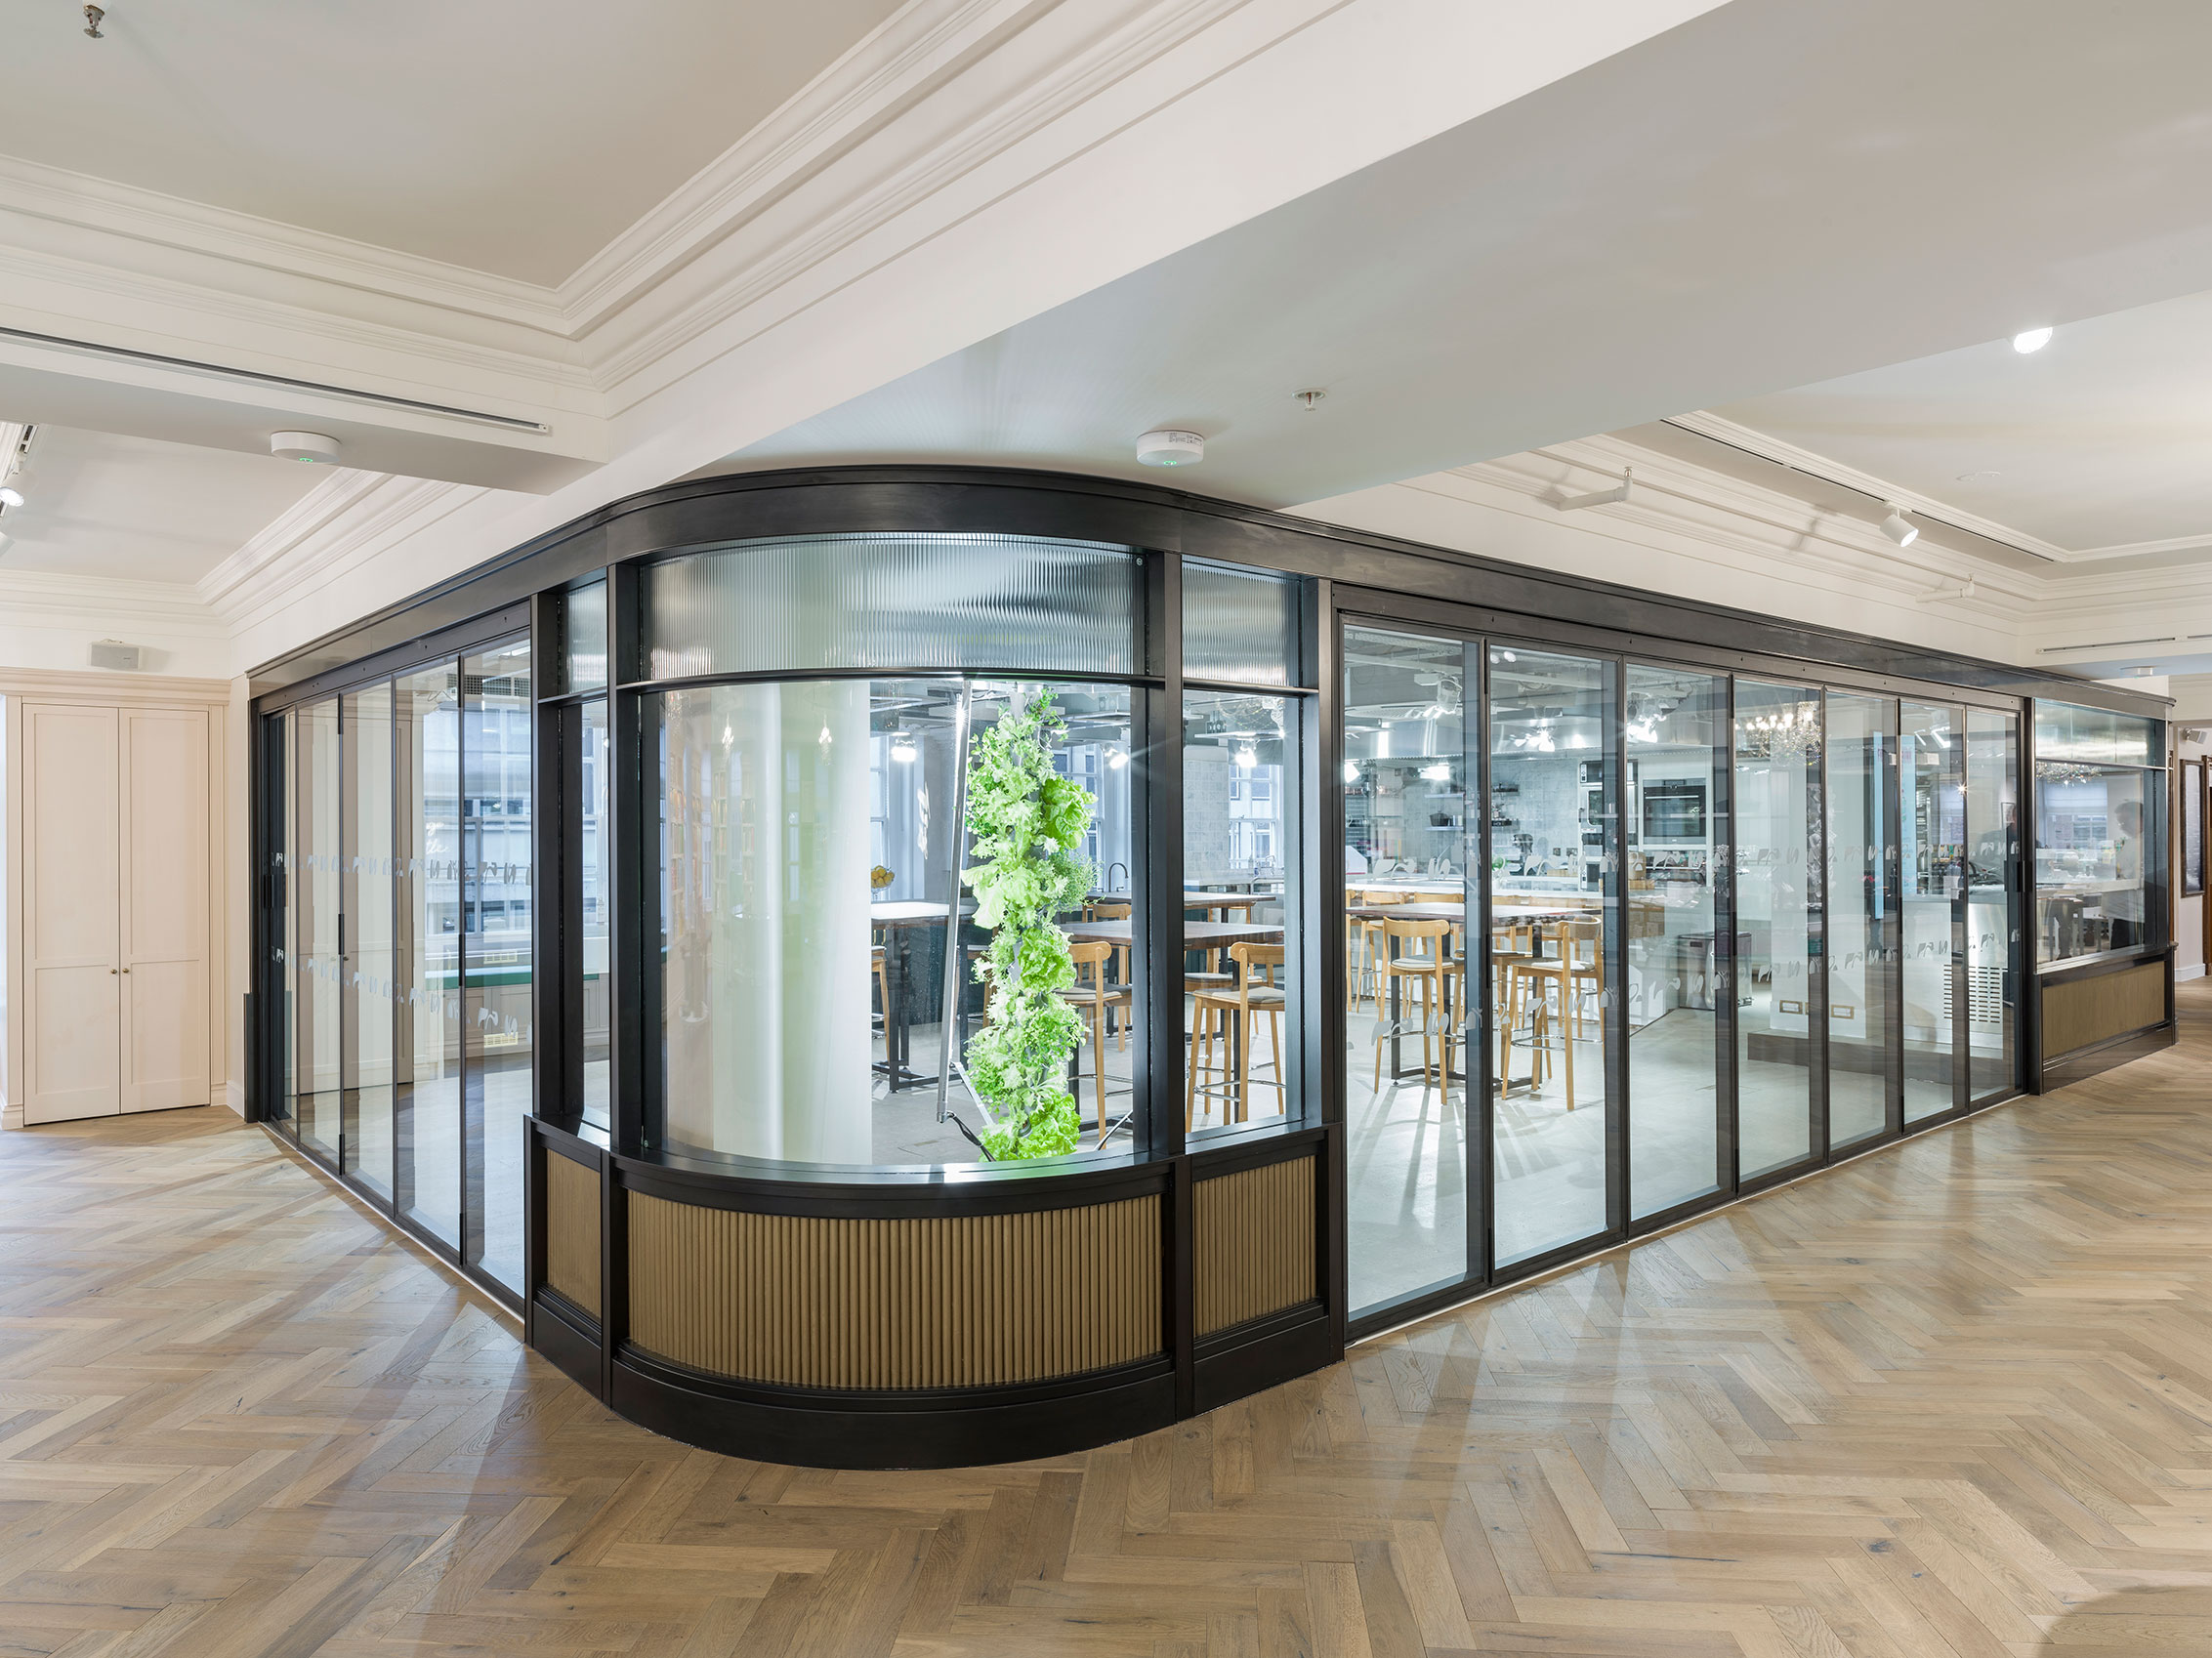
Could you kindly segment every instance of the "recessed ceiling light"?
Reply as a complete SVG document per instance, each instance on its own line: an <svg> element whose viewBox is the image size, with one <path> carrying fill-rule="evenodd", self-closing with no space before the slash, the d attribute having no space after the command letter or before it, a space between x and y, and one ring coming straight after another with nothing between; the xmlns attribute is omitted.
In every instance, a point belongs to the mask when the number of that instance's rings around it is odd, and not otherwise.
<svg viewBox="0 0 2212 1658"><path fill-rule="evenodd" d="M1910 546L1917 538L1919 531L1904 516L1901 510L1893 505L1888 515L1881 522L1879 527L1885 535L1901 547Z"/></svg>
<svg viewBox="0 0 2212 1658"><path fill-rule="evenodd" d="M1956 475L1956 481L1975 482L1996 479L2005 475L2000 469L1982 469Z"/></svg>
<svg viewBox="0 0 2212 1658"><path fill-rule="evenodd" d="M2012 344L2017 353L2025 354L2039 351L2052 340L2054 332L2052 327L2039 327L2021 332L2013 337Z"/></svg>

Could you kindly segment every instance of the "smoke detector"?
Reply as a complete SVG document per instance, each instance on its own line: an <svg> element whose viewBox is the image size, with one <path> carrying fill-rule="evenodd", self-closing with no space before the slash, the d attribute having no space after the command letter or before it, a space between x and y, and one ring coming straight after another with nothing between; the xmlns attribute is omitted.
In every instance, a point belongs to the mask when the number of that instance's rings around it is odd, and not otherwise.
<svg viewBox="0 0 2212 1658"><path fill-rule="evenodd" d="M1168 468L1196 464L1203 459L1205 441L1201 434L1178 429L1157 429L1142 435L1136 441L1136 458L1143 465Z"/></svg>
<svg viewBox="0 0 2212 1658"><path fill-rule="evenodd" d="M314 464L333 464L341 451L338 440L327 435L308 432L282 431L271 435L271 452L279 459Z"/></svg>

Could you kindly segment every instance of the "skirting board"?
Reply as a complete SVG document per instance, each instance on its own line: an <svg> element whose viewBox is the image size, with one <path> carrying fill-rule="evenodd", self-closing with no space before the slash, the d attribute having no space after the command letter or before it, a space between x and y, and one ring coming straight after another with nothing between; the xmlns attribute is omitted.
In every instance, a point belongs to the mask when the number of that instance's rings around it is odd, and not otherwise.
<svg viewBox="0 0 2212 1658"><path fill-rule="evenodd" d="M2204 976L2206 973L2206 966L2202 962L2193 965L2184 966L2177 965L2175 973L2175 980L2177 984Z"/></svg>

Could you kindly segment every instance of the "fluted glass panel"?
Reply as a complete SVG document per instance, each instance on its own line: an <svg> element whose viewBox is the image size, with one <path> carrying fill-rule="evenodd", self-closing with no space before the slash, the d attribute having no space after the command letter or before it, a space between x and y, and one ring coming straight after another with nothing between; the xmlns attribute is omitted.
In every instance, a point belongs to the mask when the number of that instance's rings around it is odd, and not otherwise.
<svg viewBox="0 0 2212 1658"><path fill-rule="evenodd" d="M1186 560L1183 566L1184 651L1186 675L1195 679L1273 685L1296 684L1299 655L1299 588L1295 577Z"/></svg>
<svg viewBox="0 0 2212 1658"><path fill-rule="evenodd" d="M644 640L648 676L657 680L738 673L900 668L973 668L1126 675L1140 672L1140 561L1129 549L1007 535L887 533L746 543L651 565L642 580Z"/></svg>

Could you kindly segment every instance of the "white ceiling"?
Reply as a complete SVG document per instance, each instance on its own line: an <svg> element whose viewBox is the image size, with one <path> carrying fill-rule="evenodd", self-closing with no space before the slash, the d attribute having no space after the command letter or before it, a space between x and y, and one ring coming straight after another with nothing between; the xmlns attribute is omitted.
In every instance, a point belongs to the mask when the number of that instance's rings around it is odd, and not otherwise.
<svg viewBox="0 0 2212 1658"><path fill-rule="evenodd" d="M1190 426L1210 438L1206 462L1175 479L1209 493L1291 505L2002 337L2036 321L2062 322L2212 288L2212 136L2199 66L2212 52L2212 8L2188 0L2093 9L2065 0L2019 0L1996 27L1980 0L1734 0L1732 4L801 425L732 459L740 467L856 459L986 459L1138 476L1130 444L1148 426ZM1304 386L1329 392L1313 414L1292 401Z"/></svg>
<svg viewBox="0 0 2212 1658"><path fill-rule="evenodd" d="M327 474L317 468L258 456L52 426L37 429L27 465L10 479L26 503L0 516L0 530L11 539L0 551L0 569L188 584L195 582L294 503Z"/></svg>
<svg viewBox="0 0 2212 1658"><path fill-rule="evenodd" d="M2063 325L2040 352L2021 355L2005 340L1987 343L1715 408L1712 413L2067 552L2114 557L2166 550L2171 542L2212 543L2212 292Z"/></svg>
<svg viewBox="0 0 2212 1658"><path fill-rule="evenodd" d="M556 284L890 16L897 0L811 0L796 6L724 0L326 0L314 5L283 0L110 0L101 41L85 37L81 6L69 0L16 0L7 13L8 91L0 105L0 153L528 281Z"/></svg>

